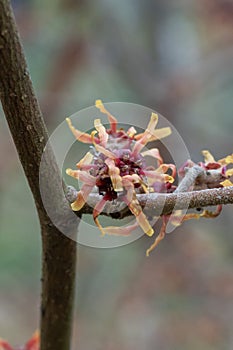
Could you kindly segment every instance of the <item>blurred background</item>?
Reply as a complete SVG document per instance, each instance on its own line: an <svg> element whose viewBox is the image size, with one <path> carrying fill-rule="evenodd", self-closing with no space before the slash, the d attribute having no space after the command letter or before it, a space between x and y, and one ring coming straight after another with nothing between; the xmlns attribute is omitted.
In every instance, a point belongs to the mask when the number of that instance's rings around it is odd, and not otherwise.
<svg viewBox="0 0 233 350"><path fill-rule="evenodd" d="M137 103L154 109L163 115L178 129L194 161L202 161L201 150L208 149L219 159L232 152L233 108L233 0L143 0L107 0L13 0L13 5L33 81L50 134L69 115L94 104L95 99L100 98L107 102L119 101ZM97 249L79 246L77 289L73 349L116 350L158 349L163 350L233 350L233 265L232 206L226 206L218 219L186 222L165 239L149 258L145 258L145 251L152 242L148 237L143 237L130 245L113 249ZM33 201L1 110L0 124L0 336L10 340L13 344L24 343L38 326L40 295L40 266L41 248L39 226Z"/></svg>

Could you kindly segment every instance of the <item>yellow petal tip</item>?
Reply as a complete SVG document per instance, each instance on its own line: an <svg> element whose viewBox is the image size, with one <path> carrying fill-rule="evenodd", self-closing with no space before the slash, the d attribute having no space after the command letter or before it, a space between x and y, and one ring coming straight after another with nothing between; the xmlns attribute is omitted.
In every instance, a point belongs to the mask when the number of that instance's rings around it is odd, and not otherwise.
<svg viewBox="0 0 233 350"><path fill-rule="evenodd" d="M73 211L79 211L83 206L83 202L82 204L78 204L76 200L75 202L71 204L71 207Z"/></svg>
<svg viewBox="0 0 233 350"><path fill-rule="evenodd" d="M95 105L97 108L103 105L103 103L101 99L98 99L95 101Z"/></svg>
<svg viewBox="0 0 233 350"><path fill-rule="evenodd" d="M145 233L149 236L150 237L154 234L154 230L152 228L150 229Z"/></svg>
<svg viewBox="0 0 233 350"><path fill-rule="evenodd" d="M66 168L66 174L71 176L72 172L72 169L68 168L67 170Z"/></svg>
<svg viewBox="0 0 233 350"><path fill-rule="evenodd" d="M224 180L224 181L220 183L223 187L228 187L233 186L233 183L229 180L228 179Z"/></svg>
<svg viewBox="0 0 233 350"><path fill-rule="evenodd" d="M156 121L157 119L158 121L158 114L157 114L153 112L152 111L151 118L151 119Z"/></svg>

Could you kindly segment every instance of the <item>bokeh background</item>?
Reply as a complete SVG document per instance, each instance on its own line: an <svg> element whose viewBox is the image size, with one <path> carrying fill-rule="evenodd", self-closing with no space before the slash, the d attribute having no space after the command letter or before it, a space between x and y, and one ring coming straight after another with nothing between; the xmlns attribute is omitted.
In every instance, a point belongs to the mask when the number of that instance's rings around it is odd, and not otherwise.
<svg viewBox="0 0 233 350"><path fill-rule="evenodd" d="M160 112L178 129L185 142L194 161L201 161L201 149L210 149L217 159L232 153L233 105L233 0L143 0L94 0L14 0L13 4L32 78L50 134L65 117L93 104L96 98L101 98L106 102L114 101L131 102L147 106ZM187 222L167 237L149 258L145 258L145 250L152 242L145 236L130 245L113 249L96 249L78 246L78 270L73 349L116 350L158 349L163 350L233 350L233 265L232 206L226 206L218 219ZM41 247L38 221L34 204L2 112L0 123L0 335L14 343L24 343L38 326L40 290L40 267Z"/></svg>

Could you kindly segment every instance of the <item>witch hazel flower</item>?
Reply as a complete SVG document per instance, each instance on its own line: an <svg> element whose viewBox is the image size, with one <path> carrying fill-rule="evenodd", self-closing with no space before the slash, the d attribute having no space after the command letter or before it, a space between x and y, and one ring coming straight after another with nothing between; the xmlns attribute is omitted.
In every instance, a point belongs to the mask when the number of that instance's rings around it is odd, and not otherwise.
<svg viewBox="0 0 233 350"><path fill-rule="evenodd" d="M145 215L136 196L139 193L162 192L171 191L176 174L176 168L174 164L165 164L157 148L146 150L143 149L148 143L165 137L170 135L171 131L170 127L165 127L160 129L156 129L158 121L158 114L152 113L147 127L144 132L137 134L136 129L132 126L126 131L118 126L117 119L106 109L101 100L97 100L95 105L108 119L110 125L109 130L105 128L100 119L95 119L94 124L95 130L88 134L80 131L75 128L69 118L66 119L69 127L77 140L92 145L86 155L76 164L77 170L67 169L65 173L79 180L83 183L75 201L71 205L73 211L80 211L87 201L89 195L96 188L102 197L93 210L93 219L103 235L107 234L112 235L129 235L138 225L146 235L151 236L154 234L154 230ZM121 200L127 205L131 212L135 217L135 223L124 227L114 227L116 226L103 227L99 220L99 216L105 207L107 201ZM155 158L155 166L146 166L146 156Z"/></svg>
<svg viewBox="0 0 233 350"><path fill-rule="evenodd" d="M181 178L184 178L187 170L197 166L203 169L199 176L197 176L192 186L191 190L198 191L207 189L220 188L224 187L233 186L233 184L230 179L233 174L233 168L228 168L229 164L233 164L233 154L227 156L219 160L215 160L214 156L207 150L203 150L202 153L204 160L196 164L191 160L187 160L178 172ZM214 211L204 209L199 213L189 213L183 216L181 221L178 217L181 215L181 211L177 211L172 214L172 220L173 224L178 226L183 222L190 219L209 218L215 218L221 213L222 209L222 205L217 205Z"/></svg>
<svg viewBox="0 0 233 350"><path fill-rule="evenodd" d="M233 168L228 168L229 164L233 164L233 154L216 161L212 154L206 150L201 151L205 160L196 164L190 159L185 162L183 166L179 169L178 174L182 180L186 177L188 170L194 168L199 168L199 176L195 177L194 181L190 181L189 177L186 178L186 185L190 184L190 187L187 187L185 191L199 191L205 189L209 189L233 186L230 177L233 176ZM215 210L211 211L206 209L202 209L196 208L202 212L198 213L194 212L183 214L182 210L175 210L170 214L161 216L162 224L160 231L152 245L146 250L146 255L149 256L150 252L154 250L157 245L164 239L168 222L169 222L175 227L180 226L183 222L191 219L210 218L216 218L222 212L222 205L217 205ZM178 187L172 185L170 192L180 192Z"/></svg>

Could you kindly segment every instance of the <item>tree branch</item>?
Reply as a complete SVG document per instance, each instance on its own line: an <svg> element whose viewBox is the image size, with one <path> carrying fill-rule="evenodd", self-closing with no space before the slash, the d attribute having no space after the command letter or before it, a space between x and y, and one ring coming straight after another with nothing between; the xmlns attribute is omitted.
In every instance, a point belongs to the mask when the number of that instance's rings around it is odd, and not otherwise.
<svg viewBox="0 0 233 350"><path fill-rule="evenodd" d="M48 139L48 135L34 91L30 78L12 10L9 0L0 0L0 95L3 108L15 144L30 187L33 194L41 226L43 248L42 296L41 317L41 350L68 350L70 346L75 277L76 259L76 242L68 238L60 232L48 216L42 202L39 183L39 170L42 153ZM77 220L73 220L74 216L71 211L62 191L60 190L62 181L53 153L48 146L45 162L46 166L43 171L42 176L48 189L48 193L51 198L51 206L59 219L66 227L66 231L72 235L76 234Z"/></svg>
<svg viewBox="0 0 233 350"><path fill-rule="evenodd" d="M155 216L160 215L169 215L175 207L176 210L197 208L204 208L208 206L214 206L222 204L233 204L233 186L230 187L218 188L195 191L188 192L168 193L137 194L137 198L140 204L144 209L147 214ZM94 207L103 196L96 194L91 194L88 199L88 204L85 205L79 213L84 214L92 214ZM109 216L116 219L120 219L132 215L127 206L124 210L111 213L111 207L106 211L101 213L101 215ZM77 197L77 190L69 185L66 196L69 202L73 202ZM116 201L115 205L118 205Z"/></svg>

